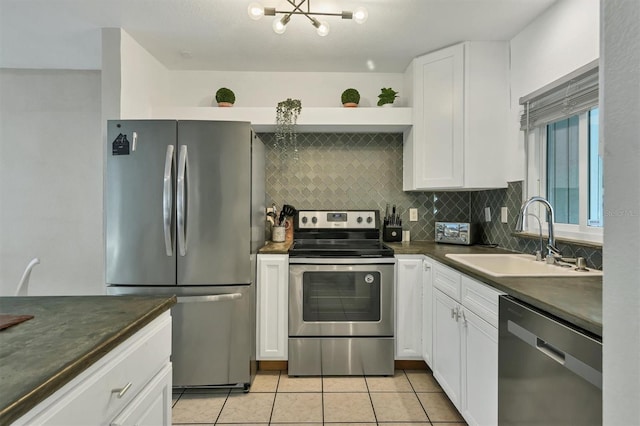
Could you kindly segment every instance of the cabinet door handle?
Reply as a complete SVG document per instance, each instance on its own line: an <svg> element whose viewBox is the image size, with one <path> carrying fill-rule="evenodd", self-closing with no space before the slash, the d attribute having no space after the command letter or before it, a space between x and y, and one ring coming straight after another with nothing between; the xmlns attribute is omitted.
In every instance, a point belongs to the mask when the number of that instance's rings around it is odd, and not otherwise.
<svg viewBox="0 0 640 426"><path fill-rule="evenodd" d="M114 389L110 392L115 393L119 394L117 396L118 398L122 398L130 388L132 386L132 382L128 382L123 388L118 389Z"/></svg>

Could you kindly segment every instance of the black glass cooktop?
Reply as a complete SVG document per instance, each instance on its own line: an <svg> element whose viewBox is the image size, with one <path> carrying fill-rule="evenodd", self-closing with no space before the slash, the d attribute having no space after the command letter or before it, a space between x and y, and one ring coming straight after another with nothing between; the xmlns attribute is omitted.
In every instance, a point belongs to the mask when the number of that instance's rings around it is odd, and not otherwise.
<svg viewBox="0 0 640 426"><path fill-rule="evenodd" d="M342 239L335 240L315 239L313 240L295 240L289 251L289 255L295 257L390 257L394 255L393 249L392 249L378 240L358 240Z"/></svg>

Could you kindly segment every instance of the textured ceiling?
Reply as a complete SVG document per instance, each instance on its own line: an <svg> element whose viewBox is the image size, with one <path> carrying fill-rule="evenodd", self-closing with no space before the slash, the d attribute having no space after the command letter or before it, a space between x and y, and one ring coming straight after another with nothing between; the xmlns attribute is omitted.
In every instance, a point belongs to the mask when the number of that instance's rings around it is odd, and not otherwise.
<svg viewBox="0 0 640 426"><path fill-rule="evenodd" d="M320 38L304 16L293 16L284 35L276 35L271 28L272 16L254 22L247 16L247 6L252 0L0 0L0 67L19 68L46 68L99 69L101 60L100 28L107 27L123 28L169 69L268 71L362 72L368 71L367 62L374 63L374 72L403 72L412 57L464 40L509 40L556 0L312 0L312 11L335 12L365 6L369 13L369 20L362 25L335 17L326 17L332 29L328 36ZM261 0L264 6L287 10L291 8L285 0Z"/></svg>

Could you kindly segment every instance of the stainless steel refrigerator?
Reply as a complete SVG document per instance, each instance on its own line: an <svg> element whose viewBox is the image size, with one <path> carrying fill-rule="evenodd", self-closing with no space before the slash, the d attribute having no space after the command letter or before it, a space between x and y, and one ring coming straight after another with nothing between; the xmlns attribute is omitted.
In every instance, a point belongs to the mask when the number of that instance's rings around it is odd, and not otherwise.
<svg viewBox="0 0 640 426"><path fill-rule="evenodd" d="M109 120L108 127L105 196L106 281L108 294L177 295L178 303L172 310L173 321L172 354L174 387L201 387L223 385L241 385L247 390L255 373L255 286L257 250L264 244L264 212L265 196L264 147L247 122L148 120Z"/></svg>

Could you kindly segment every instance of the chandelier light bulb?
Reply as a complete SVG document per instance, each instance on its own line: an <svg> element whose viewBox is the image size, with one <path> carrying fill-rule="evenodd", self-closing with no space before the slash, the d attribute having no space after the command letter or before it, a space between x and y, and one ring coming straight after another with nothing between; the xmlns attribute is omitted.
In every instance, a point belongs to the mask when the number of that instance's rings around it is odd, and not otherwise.
<svg viewBox="0 0 640 426"><path fill-rule="evenodd" d="M323 37L328 35L330 31L330 29L329 24L325 21L321 21L319 26L318 26L316 30L318 35Z"/></svg>
<svg viewBox="0 0 640 426"><path fill-rule="evenodd" d="M279 18L274 19L272 26L273 27L273 31L277 34L283 34L286 30L286 23L288 23L288 19L285 21L286 16L281 19Z"/></svg>
<svg viewBox="0 0 640 426"><path fill-rule="evenodd" d="M365 22L368 18L368 11L363 7L358 7L353 13L353 19L356 23L361 24Z"/></svg>
<svg viewBox="0 0 640 426"><path fill-rule="evenodd" d="M249 17L253 20L258 20L264 16L264 8L259 4L254 2L254 3L249 4L248 9L248 13Z"/></svg>

